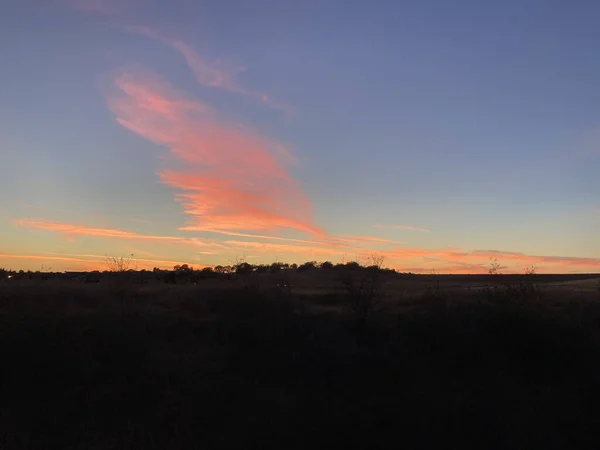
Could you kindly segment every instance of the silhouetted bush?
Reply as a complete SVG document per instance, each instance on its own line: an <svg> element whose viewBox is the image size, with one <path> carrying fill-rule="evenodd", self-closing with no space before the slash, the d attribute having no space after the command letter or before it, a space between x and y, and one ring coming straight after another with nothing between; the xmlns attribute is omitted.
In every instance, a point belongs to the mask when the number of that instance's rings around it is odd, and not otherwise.
<svg viewBox="0 0 600 450"><path fill-rule="evenodd" d="M250 275L254 270L254 267L250 264L246 262L238 263L235 267L235 272L237 275L246 276Z"/></svg>
<svg viewBox="0 0 600 450"><path fill-rule="evenodd" d="M317 263L314 261L308 261L310 262L306 262L298 266L297 270L298 272L302 272L315 269L317 267Z"/></svg>

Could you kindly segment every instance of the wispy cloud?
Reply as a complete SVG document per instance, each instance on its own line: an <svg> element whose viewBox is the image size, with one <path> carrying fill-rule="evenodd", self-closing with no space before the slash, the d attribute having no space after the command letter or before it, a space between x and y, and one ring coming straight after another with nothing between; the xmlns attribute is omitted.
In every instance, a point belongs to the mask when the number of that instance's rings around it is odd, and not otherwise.
<svg viewBox="0 0 600 450"><path fill-rule="evenodd" d="M371 236L357 235L341 235L340 240L346 242L362 243L377 244L405 244L405 242L401 241L392 240L378 237Z"/></svg>
<svg viewBox="0 0 600 450"><path fill-rule="evenodd" d="M218 248L223 245L213 242L209 242L196 238L179 237L175 236L149 235L115 229L91 227L79 225L60 223L43 220L21 219L17 219L13 222L18 226L62 233L69 237L80 236L91 236L107 238L158 241L167 241L173 243L177 243L202 247L213 247Z"/></svg>
<svg viewBox="0 0 600 450"><path fill-rule="evenodd" d="M60 254L62 255L50 254L0 254L0 260L17 260L31 263L28 268L31 269L39 270L39 264L48 264L49 269L51 263L61 263L62 269L53 269L54 271L71 270L85 271L100 270L107 270L106 256L98 255ZM139 258L134 258L131 263L132 267L136 267L139 269L151 269L154 267L171 268L175 265L187 264L191 266L192 263L183 261Z"/></svg>
<svg viewBox="0 0 600 450"><path fill-rule="evenodd" d="M124 28L129 31L167 44L177 51L183 56L191 70L197 82L201 85L225 90L230 92L240 94L252 98L271 108L277 109L291 116L294 111L290 106L275 101L266 94L256 91L249 90L241 87L236 80L237 75L247 69L245 67L230 63L227 63L219 60L211 61L200 54L188 43L179 39L169 38L152 28L145 26L128 26Z"/></svg>
<svg viewBox="0 0 600 450"><path fill-rule="evenodd" d="M259 234L244 233L232 231L222 233L237 237L248 237L254 240L229 240L218 242L182 237L145 235L128 231L58 223L40 220L21 219L14 222L20 226L62 233L68 236L89 236L112 239L163 242L182 244L198 250L190 250L191 254L230 256L250 251L254 254L266 260L272 259L274 255L278 255L284 259L299 262L306 259L329 260L339 257L354 257L361 259L375 252L385 257L387 265L401 271L427 273L435 270L441 273L485 273L489 266L490 258L496 258L507 273L523 272L524 268L534 265L539 273L600 272L600 258L567 256L531 255L515 252L495 250L464 250L456 248L425 249L404 247L384 250L375 250L367 245L351 245L330 241L286 238ZM54 255L0 255L0 259L43 260L71 263L88 263L99 258L104 261L105 256L70 254L58 254ZM182 262L149 258L152 254L137 250L136 253L147 257L143 259L137 258L135 263L168 267Z"/></svg>
<svg viewBox="0 0 600 450"><path fill-rule="evenodd" d="M324 247L328 247L352 249L359 249L360 247L347 244L349 243L365 242L392 243L398 243L395 241L390 241L386 239L364 236L357 236L342 238L329 237L329 238L322 240L314 240L293 238L237 232L226 230L208 230L200 228L188 226L178 228L184 231L198 231L214 233L230 236L252 238L266 240L284 241L286 242L302 244L312 244L323 245Z"/></svg>
<svg viewBox="0 0 600 450"><path fill-rule="evenodd" d="M376 224L372 226L376 227L374 228L387 229L401 229L420 232L430 232L430 230L413 226L407 225L388 225Z"/></svg>
<svg viewBox="0 0 600 450"><path fill-rule="evenodd" d="M386 256L396 263L395 267L400 270L407 271L414 271L403 268L403 261L412 261L420 259L426 261L436 257L439 262L429 269L423 268L423 272L434 268L447 273L452 272L460 266L464 269L459 273L485 273L489 267L489 258L495 258L506 268L507 272L522 272L524 268L533 265L537 267L540 272L566 273L573 272L600 272L600 258L595 258L564 256L527 255L522 253L492 250L473 250L469 251L457 249L427 249L407 248L384 252Z"/></svg>
<svg viewBox="0 0 600 450"><path fill-rule="evenodd" d="M201 230L271 230L279 228L288 228L324 236L323 232L311 224L312 210L310 202L297 181L293 179L279 158L281 146L255 132L238 127L222 124L208 105L186 97L156 76L138 71L131 71L121 75L115 80L121 94L109 97L109 105L121 125L149 140L169 148L172 156L184 168L159 171L160 181L180 191L176 196L190 218L189 225Z"/></svg>

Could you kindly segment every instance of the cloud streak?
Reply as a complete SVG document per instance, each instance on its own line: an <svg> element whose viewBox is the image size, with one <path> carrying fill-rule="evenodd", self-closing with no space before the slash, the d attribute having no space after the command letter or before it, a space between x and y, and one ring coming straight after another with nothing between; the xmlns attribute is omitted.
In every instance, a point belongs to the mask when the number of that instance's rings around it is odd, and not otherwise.
<svg viewBox="0 0 600 450"><path fill-rule="evenodd" d="M475 250L469 251L457 249L424 249L408 248L385 252L386 256L393 260L398 261L397 269L405 271L415 271L402 268L400 264L404 260L413 260L417 259L428 260L435 257L440 263L434 267L448 273L462 268L458 273L487 273L490 258L495 258L502 264L506 266L508 272L517 273L522 273L523 269L532 265L536 266L539 272L565 273L574 272L600 272L600 258L530 255L517 252L512 252L492 250ZM429 271L432 269L424 269L421 271Z"/></svg>
<svg viewBox="0 0 600 450"><path fill-rule="evenodd" d="M116 229L90 227L82 225L66 224L43 220L22 219L18 219L13 222L18 226L62 233L68 237L83 236L89 236L109 238L155 241L166 241L172 243L191 245L202 247L219 248L223 248L220 244L201 240L197 238L191 238L172 236L148 235Z"/></svg>
<svg viewBox="0 0 600 450"><path fill-rule="evenodd" d="M400 247L395 249L377 250L368 247L349 245L336 242L315 240L286 238L246 233L230 232L222 233L236 237L248 237L256 240L227 240L219 243L193 238L165 236L144 235L127 231L67 224L38 220L21 219L13 222L19 226L45 230L64 234L69 237L76 236L89 236L101 238L125 240L136 240L142 242L164 242L187 245L191 248L190 252L196 254L230 256L250 251L258 257L271 260L274 254L285 260L293 260L300 262L307 259L328 260L338 257L356 257L360 259L374 253L384 256L388 266L403 272L428 273L434 270L441 273L487 273L490 258L496 258L503 266L505 272L522 273L525 268L534 265L540 273L600 272L600 258L563 256L531 255L515 252L492 250L465 250L453 248L429 249ZM81 255L61 254L57 255L1 255L5 258L40 260L45 259L68 263L88 263L92 260L103 257L92 255ZM147 259L136 259L137 262L164 266L175 265L178 261ZM279 242L264 242L272 239Z"/></svg>
<svg viewBox="0 0 600 450"><path fill-rule="evenodd" d="M320 245L331 248L361 249L361 247L349 244L354 243L378 243L376 244L389 243L400 244L401 242L375 237L365 236L345 236L341 238L330 237L325 240L313 240L273 236L218 230L209 230L193 227L181 227L180 230L187 231L199 231L215 233L230 236L252 238L266 240L271 240L302 244L313 244Z"/></svg>
<svg viewBox="0 0 600 450"><path fill-rule="evenodd" d="M177 163L185 168L161 170L158 174L161 182L177 190L176 198L182 205L190 219L188 225L200 230L271 230L289 228L322 236L326 235L311 223L312 211L310 202L297 181L291 177L282 160L281 145L254 132L239 127L222 124L208 105L187 97L156 76L138 71L129 71L117 77L115 84L121 93L109 96L108 103L118 123L133 132L155 143L167 147Z"/></svg>
<svg viewBox="0 0 600 450"><path fill-rule="evenodd" d="M397 241L383 238L371 236L357 235L342 235L338 240L346 242L360 243L377 244L406 244L402 241Z"/></svg>
<svg viewBox="0 0 600 450"><path fill-rule="evenodd" d="M427 233L431 231L430 230L413 226L407 225L386 225L376 224L372 227L383 229L400 229L412 231L423 232Z"/></svg>
<svg viewBox="0 0 600 450"><path fill-rule="evenodd" d="M63 263L65 267L64 270L74 270L89 271L98 270L100 271L107 270L106 256L82 254L66 254L62 255L48 254L0 254L0 259L33 261L44 263L53 262ZM192 263L173 260L150 259L144 258L133 258L130 265L139 269L151 269L156 266L164 268L171 268L175 265L187 264L192 266ZM194 265L200 269L203 265ZM40 268L29 265L37 270ZM62 270L53 270L57 272Z"/></svg>
<svg viewBox="0 0 600 450"><path fill-rule="evenodd" d="M221 61L210 61L199 53L189 44L179 39L169 38L149 27L143 26L126 26L126 30L164 43L170 46L183 56L198 83L203 86L222 89L232 93L240 94L258 101L268 107L279 110L291 116L294 112L291 107L275 101L266 94L256 91L248 90L241 87L236 80L237 75L247 69L238 65L228 64Z"/></svg>

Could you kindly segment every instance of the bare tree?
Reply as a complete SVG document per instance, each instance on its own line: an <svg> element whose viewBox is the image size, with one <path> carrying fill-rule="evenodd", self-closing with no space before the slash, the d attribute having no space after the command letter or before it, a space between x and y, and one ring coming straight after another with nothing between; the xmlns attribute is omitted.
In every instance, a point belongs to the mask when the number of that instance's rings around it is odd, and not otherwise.
<svg viewBox="0 0 600 450"><path fill-rule="evenodd" d="M119 257L107 257L106 260L107 267L110 272L126 272L130 270L134 254L131 254L129 258Z"/></svg>
<svg viewBox="0 0 600 450"><path fill-rule="evenodd" d="M383 264L385 260L385 256L381 254L375 253L371 253L373 254L367 255L365 259L366 263L365 265L368 267L376 267L380 270L383 269Z"/></svg>
<svg viewBox="0 0 600 450"><path fill-rule="evenodd" d="M500 270L501 266L496 257L490 257L490 260L488 272L489 274L494 276L499 275L501 274Z"/></svg>
<svg viewBox="0 0 600 450"><path fill-rule="evenodd" d="M131 254L129 258L121 257L106 257L106 263L109 271L113 273L112 287L113 293L120 303L121 309L121 313L124 315L130 306L135 300L135 290L132 284L128 273L132 268L133 254Z"/></svg>

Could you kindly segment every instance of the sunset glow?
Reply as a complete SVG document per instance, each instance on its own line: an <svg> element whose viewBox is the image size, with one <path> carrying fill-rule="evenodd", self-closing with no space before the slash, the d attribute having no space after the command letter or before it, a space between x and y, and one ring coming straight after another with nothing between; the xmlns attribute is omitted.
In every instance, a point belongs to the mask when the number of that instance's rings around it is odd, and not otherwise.
<svg viewBox="0 0 600 450"><path fill-rule="evenodd" d="M428 32L392 23L368 8L348 8L348 18L338 19L334 6L312 2L308 8L256 6L266 18L248 29L243 16L221 6L198 6L176 1L170 6L130 0L27 1L0 9L6 37L0 63L5 72L0 90L0 179L5 204L1 218L0 267L39 270L41 264L56 270L105 270L107 257L133 254L137 268L170 268L183 263L199 267L227 264L239 257L253 257L252 262L361 261L375 254L385 257L384 265L404 272L486 273L491 258L497 259L505 272L520 272L533 265L539 273L600 272L600 153L597 136L600 114L581 80L563 68L589 56L575 42L542 54L532 40L518 49L510 42L464 36L455 29L440 30L418 12ZM540 74L555 73L548 81L539 84ZM527 33L527 26L520 23L514 33ZM381 30L359 24L380 22ZM388 32L395 36L392 42L380 37ZM511 82L495 77L502 70ZM40 26L42 15L50 26Z"/></svg>

